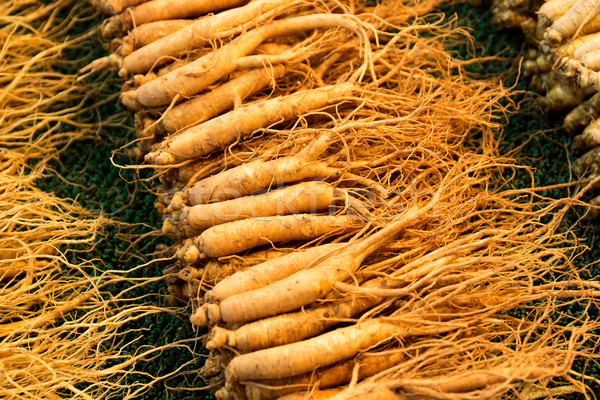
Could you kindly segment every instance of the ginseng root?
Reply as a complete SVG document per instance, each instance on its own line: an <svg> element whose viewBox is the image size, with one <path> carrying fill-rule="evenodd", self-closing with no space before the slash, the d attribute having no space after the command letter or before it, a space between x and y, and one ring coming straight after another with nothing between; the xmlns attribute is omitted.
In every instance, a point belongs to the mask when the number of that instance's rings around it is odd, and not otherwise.
<svg viewBox="0 0 600 400"><path fill-rule="evenodd" d="M170 133L205 122L226 110L233 108L238 109L245 98L261 90L270 83L281 77L285 70L285 66L277 65L270 68L262 68L249 71L227 82L211 91L179 104L165 112L156 128Z"/></svg>
<svg viewBox="0 0 600 400"><path fill-rule="evenodd" d="M288 277L264 287L229 297L224 300L219 304L205 304L197 310L190 318L193 323L199 325L213 325L220 321L231 322L248 322L294 310L311 303L327 294L333 287L335 283L349 279L368 255L383 245L396 234L425 215L437 201L438 195L424 208L412 207L394 222L372 235L366 238L348 245L312 268L300 271Z"/></svg>
<svg viewBox="0 0 600 400"><path fill-rule="evenodd" d="M206 293L205 297L207 301L214 302L222 301L226 298L251 290L266 286L276 281L280 280L308 267L317 260L334 252L342 248L345 244L341 243L339 244L327 244L311 248L307 250L293 252L289 254L266 261L234 274L218 283L214 288Z"/></svg>
<svg viewBox="0 0 600 400"><path fill-rule="evenodd" d="M119 36L133 27L154 21L164 20L194 18L211 12L231 8L241 4L246 0L179 0L175 2L168 0L150 0L105 20L101 28L101 33L104 38Z"/></svg>
<svg viewBox="0 0 600 400"><path fill-rule="evenodd" d="M196 268L191 266L185 267L177 272L178 278L184 281L190 282L198 279L204 286L212 287L216 284L227 277L251 267L288 254L288 250L270 248L265 250L259 250L243 256L226 257L215 260L209 260L201 267Z"/></svg>
<svg viewBox="0 0 600 400"><path fill-rule="evenodd" d="M600 144L600 117L590 123L584 130L581 134L576 136L573 141L573 147L577 149L588 149L596 146Z"/></svg>
<svg viewBox="0 0 600 400"><path fill-rule="evenodd" d="M10 334L22 329L35 329L45 325L51 323L60 318L65 314L75 309L81 304L92 297L93 293L83 293L66 302L62 305L57 307L53 310L47 311L29 319L3 324L0 325L0 337Z"/></svg>
<svg viewBox="0 0 600 400"><path fill-rule="evenodd" d="M600 93L597 93L589 99L583 102L570 111L564 119L562 127L570 133L574 133L579 127L587 125L600 116Z"/></svg>
<svg viewBox="0 0 600 400"><path fill-rule="evenodd" d="M552 43L557 44L561 42L564 38L571 37L583 23L587 18L591 18L600 12L600 4L595 0L578 0L568 11L552 23L552 24L544 36Z"/></svg>
<svg viewBox="0 0 600 400"><path fill-rule="evenodd" d="M587 175L593 177L597 176L600 172L600 146L598 146L588 151L574 162L572 168L573 173L578 177L581 178Z"/></svg>
<svg viewBox="0 0 600 400"><path fill-rule="evenodd" d="M226 200L248 195L262 189L281 185L285 183L323 176L327 176L330 172L324 164L312 162L327 150L331 143L332 136L325 133L295 155L268 161L258 159L211 176L201 180L194 184L190 189L179 192L174 195L167 212L172 212L181 208L186 204L194 205Z"/></svg>
<svg viewBox="0 0 600 400"><path fill-rule="evenodd" d="M123 37L117 53L123 57L124 57L130 54L134 51L182 29L192 24L195 20L187 19L174 19L151 22L137 26L130 31L127 35Z"/></svg>
<svg viewBox="0 0 600 400"><path fill-rule="evenodd" d="M159 65L161 59L167 60L175 58L188 51L202 47L219 38L220 33L242 26L262 14L281 6L285 6L288 0L256 0L244 6L201 18L197 20L189 26L139 49L122 59L122 68L119 72L119 76L124 77L130 74L147 72L154 66Z"/></svg>
<svg viewBox="0 0 600 400"><path fill-rule="evenodd" d="M213 327L206 345L209 349L227 346L247 351L252 351L279 346L300 341L321 333L328 328L338 324L340 320L351 317L376 305L382 301L380 297L369 295L352 295L327 304L309 306L300 311L274 316L247 323L234 330L229 330L217 326ZM385 283L381 278L367 283L362 287L377 288L386 288ZM208 301L211 292L207 292L206 297Z"/></svg>
<svg viewBox="0 0 600 400"><path fill-rule="evenodd" d="M234 358L225 369L226 382L229 382L285 378L310 372L316 368L326 366L351 357L360 351L397 336L407 336L412 334L413 329L408 326L374 319L344 328L340 328L308 340L240 355Z"/></svg>
<svg viewBox="0 0 600 400"><path fill-rule="evenodd" d="M296 214L296 215L254 218L241 220L215 226L205 231L201 235L186 241L178 253L178 257L183 259L188 263L204 257L220 257L239 253L254 247L266 244L299 240L312 240L330 234L338 234L350 232L359 229L363 224L356 218L344 215L338 216L318 216L307 214Z"/></svg>
<svg viewBox="0 0 600 400"><path fill-rule="evenodd" d="M331 388L347 384L351 381L354 369L357 369L357 379L364 379L393 366L400 362L404 359L404 353L397 351L386 351L385 353L377 354L361 354L356 357L330 366L322 367L308 373L278 380L272 380L248 382L245 386L245 394L247 400L270 400L281 397L286 394L308 389L312 386L316 385L320 388Z"/></svg>
<svg viewBox="0 0 600 400"><path fill-rule="evenodd" d="M319 212L329 208L334 202L334 195L336 191L332 185L324 182L304 182L291 186L259 195L243 197L221 202L184 207L179 214L175 214L170 218L165 219L162 229L163 234L176 238L189 237L198 235L204 230L217 225L243 219L269 216Z"/></svg>
<svg viewBox="0 0 600 400"><path fill-rule="evenodd" d="M540 6L537 12L538 18L538 22L541 26L546 27L550 26L555 20L559 18L567 12L578 0L551 0L547 1Z"/></svg>
<svg viewBox="0 0 600 400"><path fill-rule="evenodd" d="M246 138L255 131L280 121L298 117L312 110L323 108L335 101L351 95L357 88L353 83L344 83L342 84L298 92L290 95L260 101L244 106L186 130L161 142L157 149L145 156L145 161L151 164L165 165L172 164L188 159L207 155L216 150L224 148L238 140Z"/></svg>
<svg viewBox="0 0 600 400"><path fill-rule="evenodd" d="M360 35L365 40L366 34L360 24L347 16L334 14L316 14L275 21L270 24L261 26L245 33L226 45L182 67L148 83L143 85L135 90L122 93L121 99L124 103L131 104L138 103L144 106L153 107L169 105L176 97L187 98L206 89L210 85L235 70L240 59L247 55L265 40L271 37L320 28L345 28ZM261 66L266 59L261 59L257 66ZM278 56L273 56L280 60L285 60Z"/></svg>

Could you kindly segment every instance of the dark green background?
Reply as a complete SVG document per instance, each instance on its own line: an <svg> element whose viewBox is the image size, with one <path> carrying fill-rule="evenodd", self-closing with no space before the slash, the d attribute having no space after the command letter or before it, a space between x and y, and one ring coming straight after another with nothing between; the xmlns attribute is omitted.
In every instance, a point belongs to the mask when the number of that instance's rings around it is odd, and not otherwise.
<svg viewBox="0 0 600 400"><path fill-rule="evenodd" d="M114 128L101 133L97 139L76 142L64 153L54 167L66 180L86 187L66 184L63 180L50 176L41 183L42 188L52 191L61 197L76 198L81 205L89 209L101 210L107 215L128 223L145 224L128 227L111 225L107 227L105 236L88 255L87 259L100 258L112 269L128 270L146 260L144 256L152 252L156 244L168 241L156 236L143 240L125 254L130 244L127 235L150 232L152 227L160 227L160 220L153 206L154 196L141 184L136 182L136 172L129 170L118 170L108 161L113 151L133 138L131 130ZM514 99L522 102L520 112L512 117L504 132L504 141L507 150L528 141L520 154L522 163L534 167L537 186L569 181L567 157L573 160L577 155L568 151L571 139L559 128L563 114L556 112L541 116L529 94L518 94ZM473 68L473 72L483 74L506 74L506 85L512 85L516 77L516 61L524 48L524 40L519 30L499 31L489 23L489 6L475 7L463 5L448 11L459 13L461 25L470 26L479 48L479 55L493 55L501 52L506 57L514 57L513 61L491 62ZM172 391L165 387L201 387L203 382L193 371L202 365L204 352L199 346L194 354L177 350L167 351L154 361L137 364L136 369L158 375L173 370L179 363L197 360L188 369L189 373L178 376L165 383L161 381L144 394L143 398L163 399L202 398L209 392ZM143 344L156 346L196 335L186 318L162 314L141 320L133 328L144 326L146 330L138 346ZM105 55L100 44L91 42L83 55L80 50L67 56L74 59L93 59ZM596 224L576 227L577 235L593 248L598 237ZM165 285L161 282L146 285L144 293L138 292L131 295L153 293L151 300L164 306ZM164 264L154 264L136 272L133 276L160 276ZM592 249L577 260L582 265L587 265L598 259L598 249ZM121 105L116 102L103 108L102 113L106 116L125 111ZM120 80L114 75L101 74L88 79L113 79L112 91L119 91ZM543 194L555 197L570 196L575 191L571 188ZM532 184L524 173L510 184L517 187ZM600 378L600 372L593 363L587 366L587 373ZM517 84L516 89L528 90L527 79L522 77ZM564 311L575 315L582 310L575 305ZM127 379L138 382L148 379L140 375L132 375ZM124 163L133 163L122 156L116 156L115 160ZM576 212L569 214L568 223L576 221ZM597 277L597 267L591 267L593 278ZM130 118L124 121L124 126L133 126ZM125 284L111 289L116 291L126 288ZM577 360L576 366L580 369L584 360ZM544 131L531 139L533 132ZM147 172L141 171L140 176L147 177ZM140 256L130 256L132 250ZM184 310L183 315L190 313Z"/></svg>

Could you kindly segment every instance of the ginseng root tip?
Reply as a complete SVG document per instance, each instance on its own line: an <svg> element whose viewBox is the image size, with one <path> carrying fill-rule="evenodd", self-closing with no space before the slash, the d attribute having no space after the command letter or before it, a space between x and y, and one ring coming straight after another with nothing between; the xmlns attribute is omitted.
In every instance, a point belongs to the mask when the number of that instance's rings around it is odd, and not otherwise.
<svg viewBox="0 0 600 400"><path fill-rule="evenodd" d="M210 340L206 343L206 348L210 350L220 348L227 344L232 345L228 339L228 331L220 327L216 326L211 330L210 336Z"/></svg>
<svg viewBox="0 0 600 400"><path fill-rule="evenodd" d="M194 245L191 245L185 252L183 256L184 261L190 263L196 261L201 258L201 253L198 248Z"/></svg>
<svg viewBox="0 0 600 400"><path fill-rule="evenodd" d="M151 152L145 155L145 161L151 164L165 165L170 164L174 164L175 160L172 155L166 152L162 151L159 151L155 152Z"/></svg>
<svg viewBox="0 0 600 400"><path fill-rule="evenodd" d="M208 318L206 312L206 304L204 304L194 312L190 317L190 321L193 325L202 326L207 326L208 324Z"/></svg>

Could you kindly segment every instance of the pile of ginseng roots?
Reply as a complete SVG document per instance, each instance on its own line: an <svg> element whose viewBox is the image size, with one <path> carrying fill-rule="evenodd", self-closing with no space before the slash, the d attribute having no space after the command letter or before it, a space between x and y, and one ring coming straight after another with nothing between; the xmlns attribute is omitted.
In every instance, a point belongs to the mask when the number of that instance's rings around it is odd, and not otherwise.
<svg viewBox="0 0 600 400"><path fill-rule="evenodd" d="M569 111L564 118L563 125L564 130L573 137L572 147L580 155L571 167L572 174L578 179L595 178L600 172L600 2L592 0L495 0L492 10L494 23L505 28L521 28L530 46L526 53L523 63L523 71L526 76L531 76L531 87L540 94L537 103L543 111L556 110ZM597 218L599 214L600 196L596 196L589 201L592 206L584 217L590 220Z"/></svg>
<svg viewBox="0 0 600 400"><path fill-rule="evenodd" d="M87 84L77 81L77 69L82 64L63 58L67 51L89 52L88 41L95 36L95 30L86 30L95 18L95 10L87 4L71 0L52 2L20 1L1 2L0 44L0 78L3 89L0 93L0 290L0 399L134 399L151 385L131 380L124 386L124 381L134 374L136 361L155 358L165 348L145 349L130 346L127 325L164 312L166 308L150 305L142 295L133 301L125 294L110 292L110 286L130 284L131 291L144 286L144 280L130 281L121 271L106 271L100 260L86 261L86 254L102 239L104 225L115 222L83 208L71 199L63 199L40 188L40 180L54 175L57 159L75 140L96 139L103 126L119 126L124 114L98 121L97 116L103 104L113 101L105 84ZM143 336L144 330L136 329L134 337ZM168 346L183 349L183 345L172 344ZM76 20L83 28L73 28ZM156 381L162 379L144 373Z"/></svg>
<svg viewBox="0 0 600 400"><path fill-rule="evenodd" d="M463 66L479 60L463 60L447 47L460 45L472 54L477 50L466 32L436 10L438 1L389 1L373 6L353 1L178 1L150 0L137 5L97 0L98 10L111 14L99 28L111 53L84 68L88 72L112 67L124 80L120 101L135 114L136 140L114 154L115 164L132 169L153 168L158 185L156 206L163 219L162 233L174 239L174 246L157 248L157 258L169 262L164 274L172 302L185 301L192 305L191 323L209 328L203 340L211 355L199 372L218 399L330 398L451 399L496 398L542 398L575 392L589 394L584 371L573 371L574 360L594 357L597 321L566 313L563 308L580 301L595 309L598 283L583 280L571 260L581 249L569 229L559 226L565 213L578 199L551 200L539 188L511 189L511 182L519 173L512 160L499 154L499 134L510 100L500 82L471 79ZM126 165L123 151L141 162Z"/></svg>

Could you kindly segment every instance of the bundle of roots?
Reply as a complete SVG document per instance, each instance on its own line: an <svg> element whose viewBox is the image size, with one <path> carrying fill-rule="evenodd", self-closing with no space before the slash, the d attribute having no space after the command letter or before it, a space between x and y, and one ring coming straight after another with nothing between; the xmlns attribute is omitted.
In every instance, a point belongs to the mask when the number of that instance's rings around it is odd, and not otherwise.
<svg viewBox="0 0 600 400"><path fill-rule="evenodd" d="M526 75L531 76L531 85L541 96L537 101L542 110L571 110L564 118L563 127L570 135L574 136L572 145L575 150L585 152L572 167L572 173L581 179L598 177L599 160L597 156L600 149L600 85L600 8L597 1L589 0L567 0L533 1L498 0L494 2L493 13L493 21L502 27L513 28L521 28L531 46L524 57L523 70ZM595 219L599 214L600 197L595 197L589 202L593 207L589 209L586 219Z"/></svg>
<svg viewBox="0 0 600 400"><path fill-rule="evenodd" d="M166 311L138 298L134 303L124 294L111 292L110 288L127 283L134 289L146 283L128 279L124 273L106 270L100 261L82 261L103 236L103 227L110 221L97 213L88 211L70 199L63 199L39 189L39 181L54 174L57 157L75 140L97 138L103 126L118 125L125 115L116 114L102 121L98 120L99 110L108 102L113 102L116 97L107 95L106 84L86 84L78 81L77 69L82 62L66 60L64 55L69 52L84 54L90 49L88 42L96 33L87 27L95 17L95 10L85 3L69 0L46 2L3 1L0 7L3 17L0 26L0 67L3 89L0 95L0 271L0 399L49 399L134 398L149 387L149 383L132 381L125 387L122 381L136 372L135 363L158 355L162 349L144 349L131 346L128 327L137 320Z"/></svg>
<svg viewBox="0 0 600 400"><path fill-rule="evenodd" d="M174 303L187 300L193 305L192 323L211 329L203 339L211 354L200 373L219 399L336 398L370 397L407 399L490 398L526 393L534 397L588 391L585 383L572 372L574 358L591 355L590 332L598 323L564 316L557 322L553 313L576 297L595 303L598 285L581 279L570 263L578 248L570 233L557 230L564 213L579 199L555 201L539 196L536 189L502 191L514 162L499 155L497 132L501 128L507 91L497 82L470 79L459 56L445 49L446 42L472 44L467 33L434 11L439 5L436 0L416 2L390 1L372 7L360 2L252 0L248 2L180 1L176 7L161 0L151 0L121 11L109 1L97 1L99 9L113 14L102 26L103 37L112 38L111 54L86 66L85 71L114 68L125 80L119 100L135 114L137 139L129 154L145 159L143 164L126 168L153 168L160 183L156 205L163 218L162 232L176 242L160 254L174 261L163 271Z"/></svg>

